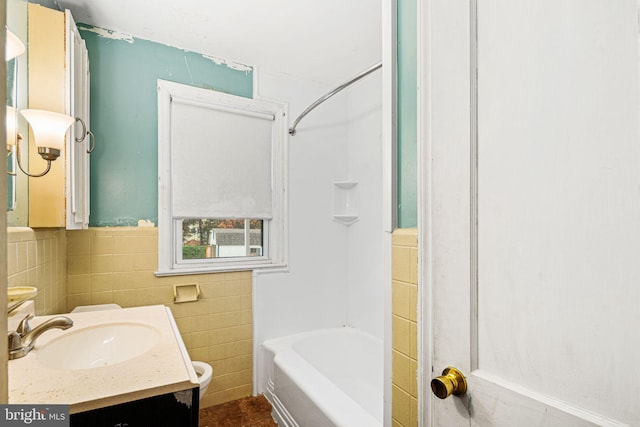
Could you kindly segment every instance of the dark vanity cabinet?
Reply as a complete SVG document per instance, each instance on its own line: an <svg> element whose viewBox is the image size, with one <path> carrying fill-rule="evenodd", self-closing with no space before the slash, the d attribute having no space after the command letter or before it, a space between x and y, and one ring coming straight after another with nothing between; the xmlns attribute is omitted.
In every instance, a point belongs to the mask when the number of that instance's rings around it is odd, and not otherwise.
<svg viewBox="0 0 640 427"><path fill-rule="evenodd" d="M80 413L72 414L70 418L70 427L197 427L199 412L199 387L192 389L156 396Z"/></svg>

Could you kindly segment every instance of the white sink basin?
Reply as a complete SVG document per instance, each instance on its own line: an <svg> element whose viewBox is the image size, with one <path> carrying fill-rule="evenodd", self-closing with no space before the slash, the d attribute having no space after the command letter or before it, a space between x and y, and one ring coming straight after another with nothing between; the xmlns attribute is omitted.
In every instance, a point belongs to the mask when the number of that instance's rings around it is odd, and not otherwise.
<svg viewBox="0 0 640 427"><path fill-rule="evenodd" d="M138 323L107 323L76 330L70 329L63 335L51 341L42 347L37 349L37 357L39 362L48 367L61 370L76 370L97 368L117 364L144 354L156 345L160 337L159 331L151 326Z"/></svg>

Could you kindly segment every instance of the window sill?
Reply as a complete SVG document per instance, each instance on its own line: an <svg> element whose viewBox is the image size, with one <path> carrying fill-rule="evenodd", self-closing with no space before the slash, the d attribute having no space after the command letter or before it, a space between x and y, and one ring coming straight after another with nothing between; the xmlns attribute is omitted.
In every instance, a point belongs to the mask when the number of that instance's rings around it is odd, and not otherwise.
<svg viewBox="0 0 640 427"><path fill-rule="evenodd" d="M168 270L159 270L154 273L156 277L160 277L186 275L217 273L254 270L265 271L287 269L287 263L239 263L237 264L233 264L215 265L185 268L175 268Z"/></svg>

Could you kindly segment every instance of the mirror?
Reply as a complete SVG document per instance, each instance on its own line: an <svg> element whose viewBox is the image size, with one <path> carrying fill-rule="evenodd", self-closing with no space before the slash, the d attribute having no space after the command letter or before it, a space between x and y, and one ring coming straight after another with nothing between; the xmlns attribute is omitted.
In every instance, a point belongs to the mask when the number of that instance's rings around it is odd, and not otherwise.
<svg viewBox="0 0 640 427"><path fill-rule="evenodd" d="M7 222L8 226L28 226L28 177L18 170L16 159L17 151L15 146L12 151L7 157L7 169L16 175L8 175ZM26 51L25 53L7 62L7 106L12 107L19 111L28 107L28 62ZM26 0L6 0L7 28L12 31L26 46L28 25ZM21 143L21 159L23 166L28 167L28 124L21 114L16 114L15 122L17 131L24 137Z"/></svg>

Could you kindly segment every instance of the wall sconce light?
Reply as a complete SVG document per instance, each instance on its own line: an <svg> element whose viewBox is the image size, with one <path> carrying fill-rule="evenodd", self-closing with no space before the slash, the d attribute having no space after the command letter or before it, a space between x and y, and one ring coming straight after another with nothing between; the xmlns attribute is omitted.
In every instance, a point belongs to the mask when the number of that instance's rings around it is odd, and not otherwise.
<svg viewBox="0 0 640 427"><path fill-rule="evenodd" d="M12 32L6 27L6 33L5 56L5 60L9 61L14 58L21 55L25 52L25 46L23 42Z"/></svg>
<svg viewBox="0 0 640 427"><path fill-rule="evenodd" d="M81 119L76 119L67 115L44 110L30 109L21 110L21 113L31 126L34 138L34 142L39 154L47 163L46 169L42 173L32 174L24 169L21 162L20 143L23 138L17 128L16 108L7 105L6 110L6 129L7 151L9 155L14 145L16 146L16 155L18 166L23 173L31 177L40 177L45 175L51 170L51 162L56 160L64 147L66 132L75 121L80 121L83 127L82 139L76 138L76 142L82 142L88 133L93 138L93 133L87 130ZM6 33L6 62L25 53L25 46L19 38L6 27Z"/></svg>
<svg viewBox="0 0 640 427"><path fill-rule="evenodd" d="M42 110L27 109L20 112L29 123L32 129L34 138L34 143L41 157L47 161L47 166L44 172L37 174L32 174L24 170L21 164L20 145L21 136L17 134L16 140L18 164L22 172L31 177L41 177L48 173L51 167L51 162L58 158L65 142L65 135L68 129L75 121L73 117L63 114Z"/></svg>

